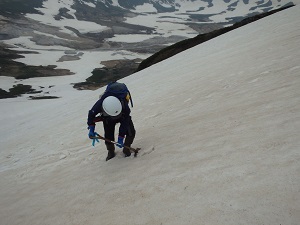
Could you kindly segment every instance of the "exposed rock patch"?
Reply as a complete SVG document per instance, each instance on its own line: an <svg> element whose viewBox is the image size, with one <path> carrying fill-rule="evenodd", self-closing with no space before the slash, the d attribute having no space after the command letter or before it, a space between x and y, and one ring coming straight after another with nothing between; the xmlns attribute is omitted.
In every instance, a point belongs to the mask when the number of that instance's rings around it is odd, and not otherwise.
<svg viewBox="0 0 300 225"><path fill-rule="evenodd" d="M72 55L70 55L70 54L62 56L57 62L70 61L80 60L80 56L81 56L85 53L80 52Z"/></svg>
<svg viewBox="0 0 300 225"><path fill-rule="evenodd" d="M17 62L13 60L19 58L23 58L25 57L19 54L32 53L30 54L35 53L37 52L29 51L23 51L23 52L11 50L6 48L8 46L4 46L0 44L0 76L4 76L13 77L17 79L26 79L36 77L60 76L65 75L73 75L74 73L69 70L65 69L56 69L56 65L40 66L29 66L23 63Z"/></svg>
<svg viewBox="0 0 300 225"><path fill-rule="evenodd" d="M91 77L87 78L85 82L77 83L72 86L78 90L94 90L106 85L111 81L116 80L118 80L134 73L138 67L139 63L143 60L141 59L129 60L125 59L127 60L114 60L104 61L100 63L106 66L103 68L98 68L94 69L92 73L93 74Z"/></svg>
<svg viewBox="0 0 300 225"><path fill-rule="evenodd" d="M10 88L8 92L2 89L0 89L0 99L9 98L14 98L22 95L23 94L29 94L40 93L40 91L36 91L29 85L17 84L19 85L15 85L11 88Z"/></svg>

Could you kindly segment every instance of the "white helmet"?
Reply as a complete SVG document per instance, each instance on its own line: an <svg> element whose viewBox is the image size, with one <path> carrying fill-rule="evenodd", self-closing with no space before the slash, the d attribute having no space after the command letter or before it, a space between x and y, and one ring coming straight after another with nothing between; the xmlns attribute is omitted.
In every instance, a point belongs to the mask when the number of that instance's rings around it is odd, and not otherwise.
<svg viewBox="0 0 300 225"><path fill-rule="evenodd" d="M105 113L111 116L117 116L121 113L122 109L122 107L121 103L118 98L117 98L113 96L108 96L103 100L102 107Z"/></svg>

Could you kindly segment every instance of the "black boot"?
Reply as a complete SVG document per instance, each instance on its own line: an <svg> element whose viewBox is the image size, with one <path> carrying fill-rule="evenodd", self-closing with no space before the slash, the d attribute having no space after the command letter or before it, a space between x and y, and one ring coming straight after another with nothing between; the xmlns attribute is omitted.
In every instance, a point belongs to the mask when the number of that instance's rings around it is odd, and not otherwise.
<svg viewBox="0 0 300 225"><path fill-rule="evenodd" d="M123 148L123 152L125 155L125 157L127 157L131 156L131 151L128 149L127 148Z"/></svg>
<svg viewBox="0 0 300 225"><path fill-rule="evenodd" d="M108 152L108 154L106 160L107 161L115 157L115 148L113 144L109 143L110 144L106 144Z"/></svg>
<svg viewBox="0 0 300 225"><path fill-rule="evenodd" d="M106 160L107 161L115 157L115 151L114 150L112 151L108 151L108 154Z"/></svg>

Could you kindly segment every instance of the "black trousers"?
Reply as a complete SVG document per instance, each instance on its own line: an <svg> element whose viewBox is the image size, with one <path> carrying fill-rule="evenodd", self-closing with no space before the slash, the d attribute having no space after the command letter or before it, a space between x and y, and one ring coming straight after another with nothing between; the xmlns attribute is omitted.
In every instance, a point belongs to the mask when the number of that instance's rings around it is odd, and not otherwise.
<svg viewBox="0 0 300 225"><path fill-rule="evenodd" d="M110 140L115 141L115 128L118 121L114 121L114 120L109 119L103 121L104 130L104 134L105 138ZM136 132L131 117L129 119L129 125L126 134L124 145L130 147L135 137ZM109 142L105 141L106 146L108 151L112 150L111 151L115 149L115 145Z"/></svg>

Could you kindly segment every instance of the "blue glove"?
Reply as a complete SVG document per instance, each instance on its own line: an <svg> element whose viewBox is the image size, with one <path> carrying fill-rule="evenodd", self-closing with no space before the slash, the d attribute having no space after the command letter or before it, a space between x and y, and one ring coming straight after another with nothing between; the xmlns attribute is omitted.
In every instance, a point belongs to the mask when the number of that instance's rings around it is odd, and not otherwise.
<svg viewBox="0 0 300 225"><path fill-rule="evenodd" d="M95 134L95 126L93 125L89 125L88 127L89 131L89 135L88 133L89 138L97 136Z"/></svg>
<svg viewBox="0 0 300 225"><path fill-rule="evenodd" d="M118 141L116 145L120 148L124 147L124 137L118 136Z"/></svg>
<svg viewBox="0 0 300 225"><path fill-rule="evenodd" d="M99 139L95 138L97 139L93 139L91 137L96 137L100 135L96 132L95 131L95 126L93 125L91 125L87 128L89 129L89 133L88 135L90 139L92 139L92 147L93 145L94 147L96 142L100 143L99 142Z"/></svg>

